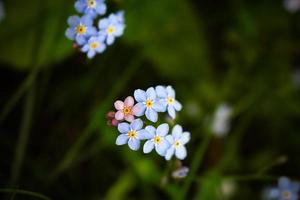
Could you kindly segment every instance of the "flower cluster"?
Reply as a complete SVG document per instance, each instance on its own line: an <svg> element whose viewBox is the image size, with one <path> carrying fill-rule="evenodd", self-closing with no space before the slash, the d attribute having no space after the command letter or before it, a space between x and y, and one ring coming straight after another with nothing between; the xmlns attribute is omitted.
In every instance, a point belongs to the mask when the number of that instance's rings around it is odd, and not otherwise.
<svg viewBox="0 0 300 200"><path fill-rule="evenodd" d="M290 178L285 177L281 177L278 181L278 186L267 189L264 193L264 199L269 200L297 200L298 198L298 194L300 189L300 185L298 182L294 182L289 179Z"/></svg>
<svg viewBox="0 0 300 200"><path fill-rule="evenodd" d="M182 108L181 104L175 99L175 90L170 86L158 86L149 88L145 91L140 89L134 90L134 98L131 96L127 97L124 101L118 100L113 104L117 112L109 112L110 116L108 118L110 124L118 127L118 130L121 134L117 137L116 142L117 145L121 145L128 144L129 148L133 150L139 150L141 141L144 140L143 149L143 153L149 153L154 149L161 156L165 157L166 160L170 160L175 155L178 159L183 160L187 155L185 144L189 142L190 138L190 132L184 132L181 126L177 124L172 129L171 134L168 134L170 128L167 123L163 123L155 127L152 125L148 125L144 128L144 123L142 119L143 115L146 121L147 120L154 123L158 121L158 114L166 112L171 118L175 119L176 115L176 111L180 111ZM111 115L114 114L114 119Z"/></svg>
<svg viewBox="0 0 300 200"><path fill-rule="evenodd" d="M106 18L99 19L98 24L98 29L94 25L94 20L96 20L98 16L102 16L106 13L107 7L103 0L77 0L75 3L75 9L84 16L70 16L68 19L68 23L69 27L66 31L66 37L71 40L75 41L76 46L80 48L82 52L87 53L88 58L93 58L97 53L101 53L105 50L108 45L112 45L116 38L122 35L125 27L124 20L124 12L120 11L116 13L111 14Z"/></svg>

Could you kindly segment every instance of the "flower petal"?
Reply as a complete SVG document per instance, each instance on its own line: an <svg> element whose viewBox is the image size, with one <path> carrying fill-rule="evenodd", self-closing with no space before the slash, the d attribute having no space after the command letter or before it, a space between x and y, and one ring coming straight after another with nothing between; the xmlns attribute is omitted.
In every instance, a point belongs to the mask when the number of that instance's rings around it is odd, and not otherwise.
<svg viewBox="0 0 300 200"><path fill-rule="evenodd" d="M160 102L162 101L155 101L155 103L153 105L153 109L157 112L165 112L167 107L167 104L165 103Z"/></svg>
<svg viewBox="0 0 300 200"><path fill-rule="evenodd" d="M121 134L117 137L116 141L116 145L122 145L126 144L128 140L128 136L125 134Z"/></svg>
<svg viewBox="0 0 300 200"><path fill-rule="evenodd" d="M175 97L175 90L171 87L173 86L167 86L166 89L168 97L176 98Z"/></svg>
<svg viewBox="0 0 300 200"><path fill-rule="evenodd" d="M124 113L121 111L117 111L115 114L115 119L119 120L119 121L124 119Z"/></svg>
<svg viewBox="0 0 300 200"><path fill-rule="evenodd" d="M73 27L77 26L78 22L79 24L80 18L79 16L70 16L67 21L68 25L72 27Z"/></svg>
<svg viewBox="0 0 300 200"><path fill-rule="evenodd" d="M187 156L187 152L185 147L183 146L181 146L175 150L175 154L178 159L182 160Z"/></svg>
<svg viewBox="0 0 300 200"><path fill-rule="evenodd" d="M134 105L134 101L133 97L129 96L125 99L124 104L126 107L132 107Z"/></svg>
<svg viewBox="0 0 300 200"><path fill-rule="evenodd" d="M141 119L137 119L133 121L132 121L130 125L130 127L132 130L136 130L137 131L142 129L143 125L143 123Z"/></svg>
<svg viewBox="0 0 300 200"><path fill-rule="evenodd" d="M176 100L175 101L173 105L175 109L175 110L179 111L183 108L182 107L181 103Z"/></svg>
<svg viewBox="0 0 300 200"><path fill-rule="evenodd" d="M124 103L122 101L118 100L114 103L114 107L118 110L123 110L124 108Z"/></svg>
<svg viewBox="0 0 300 200"><path fill-rule="evenodd" d="M145 153L149 153L153 150L154 146L154 144L151 140L147 140L149 141L146 141L143 147L143 152Z"/></svg>
<svg viewBox="0 0 300 200"><path fill-rule="evenodd" d="M162 156L165 156L169 147L169 143L164 139L163 138L159 144L155 146L155 149L158 154Z"/></svg>
<svg viewBox="0 0 300 200"><path fill-rule="evenodd" d="M149 98L151 100L155 100L156 98L156 93L154 88L153 87L149 87L151 88L148 88L146 92L147 96L147 98Z"/></svg>
<svg viewBox="0 0 300 200"><path fill-rule="evenodd" d="M175 150L173 147L170 147L167 151L165 157L166 160L170 160L174 154Z"/></svg>
<svg viewBox="0 0 300 200"><path fill-rule="evenodd" d="M134 91L134 97L137 102L142 102L146 101L147 95L146 97L146 92L140 89L138 89Z"/></svg>
<svg viewBox="0 0 300 200"><path fill-rule="evenodd" d="M134 114L134 115L139 117L143 115L144 115L146 108L144 104L142 103L137 103L132 109L132 114Z"/></svg>
<svg viewBox="0 0 300 200"><path fill-rule="evenodd" d="M280 177L279 182L278 180L278 185L280 189L285 189L289 188L290 184L290 182L289 178L285 177Z"/></svg>
<svg viewBox="0 0 300 200"><path fill-rule="evenodd" d="M130 149L135 151L139 149L140 145L140 141L136 139L129 139L128 144Z"/></svg>
<svg viewBox="0 0 300 200"><path fill-rule="evenodd" d="M125 117L124 117L126 121L131 122L134 120L134 116L132 115L125 115Z"/></svg>
<svg viewBox="0 0 300 200"><path fill-rule="evenodd" d="M146 110L145 114L147 119L153 122L157 122L158 118L158 116L157 112L152 109L146 109Z"/></svg>
<svg viewBox="0 0 300 200"><path fill-rule="evenodd" d="M145 128L146 132L147 130L148 132L152 137L150 138L153 138L155 136L156 130L154 127L155 126L149 125Z"/></svg>
<svg viewBox="0 0 300 200"><path fill-rule="evenodd" d="M175 139L179 139L181 137L182 133L182 127L179 125L175 125L172 131L172 135L174 138Z"/></svg>
<svg viewBox="0 0 300 200"><path fill-rule="evenodd" d="M90 58L91 59L92 58L96 55L96 51L92 50L89 50L87 55L89 59Z"/></svg>
<svg viewBox="0 0 300 200"><path fill-rule="evenodd" d="M171 118L175 119L176 117L176 112L173 106L171 105L169 105L168 108L168 114L169 114Z"/></svg>
<svg viewBox="0 0 300 200"><path fill-rule="evenodd" d="M68 28L65 33L66 37L71 40L74 40L76 35L74 29L72 28Z"/></svg>
<svg viewBox="0 0 300 200"><path fill-rule="evenodd" d="M181 141L183 145L189 142L190 138L190 133L188 132L183 132L183 134L181 136L180 141Z"/></svg>
<svg viewBox="0 0 300 200"><path fill-rule="evenodd" d="M174 139L172 135L168 135L164 138L169 142L170 145L174 143Z"/></svg>
<svg viewBox="0 0 300 200"><path fill-rule="evenodd" d="M138 132L138 137L140 140L151 139L155 136L147 131L148 130L143 129L136 132Z"/></svg>
<svg viewBox="0 0 300 200"><path fill-rule="evenodd" d="M157 95L157 97L162 98L166 98L167 96L166 88L163 86L159 86L161 85L157 86L156 86L155 90Z"/></svg>
<svg viewBox="0 0 300 200"><path fill-rule="evenodd" d="M125 134L129 132L130 131L130 127L128 123L123 122L123 123L118 124L118 128L119 132Z"/></svg>
<svg viewBox="0 0 300 200"><path fill-rule="evenodd" d="M156 131L157 135L162 136L164 136L168 134L169 130L169 125L167 123L163 123L165 124L162 124L158 126Z"/></svg>

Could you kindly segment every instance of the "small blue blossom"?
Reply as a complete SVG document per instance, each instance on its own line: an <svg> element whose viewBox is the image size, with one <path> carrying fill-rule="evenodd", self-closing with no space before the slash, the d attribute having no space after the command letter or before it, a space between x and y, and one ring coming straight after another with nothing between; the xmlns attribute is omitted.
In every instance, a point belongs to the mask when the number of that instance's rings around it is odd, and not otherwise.
<svg viewBox="0 0 300 200"><path fill-rule="evenodd" d="M84 45L81 50L84 52L86 52L88 56L88 58L92 58L98 53L102 53L106 48L106 44L104 42L105 37L104 36L100 36L96 37L97 36L93 36L88 40L87 44Z"/></svg>
<svg viewBox="0 0 300 200"><path fill-rule="evenodd" d="M81 13L88 15L93 19L97 17L97 15L104 15L106 12L107 8L104 2L104 0L77 0L75 4L75 7L78 12Z"/></svg>
<svg viewBox="0 0 300 200"><path fill-rule="evenodd" d="M157 122L158 118L158 116L157 112L164 112L165 110L164 106L158 101L156 93L154 88L152 87L151 87L145 92L144 90L138 89L134 91L134 97L135 99L138 103L133 107L136 116L141 116L145 114L147 119L153 122Z"/></svg>
<svg viewBox="0 0 300 200"><path fill-rule="evenodd" d="M102 34L106 36L106 42L109 46L110 45L114 42L116 37L120 37L123 34L125 26L124 23L124 18L122 18L122 14L120 13L118 14L110 14L108 18L105 18L100 20L98 25L100 30L100 34Z"/></svg>
<svg viewBox="0 0 300 200"><path fill-rule="evenodd" d="M146 139L148 134L148 132L143 129L143 124L142 120L138 119L136 119L129 124L124 122L119 124L118 125L118 129L121 134L117 137L116 142L117 145L123 145L127 143L128 143L129 148L136 151L137 150L139 149L140 145L140 140Z"/></svg>
<svg viewBox="0 0 300 200"><path fill-rule="evenodd" d="M156 151L159 155L164 156L165 156L166 152L169 147L169 143L168 142L165 138L166 135L168 134L169 128L168 124L164 123L164 124L159 125L156 130L152 125L146 127L145 130L148 132L147 139L150 139L145 142L143 149L143 152L146 153L150 153L154 148L154 146Z"/></svg>
<svg viewBox="0 0 300 200"><path fill-rule="evenodd" d="M170 86L165 87L161 86L157 86L156 88L156 92L159 99L160 97L160 101L167 110L169 115L174 119L175 119L176 115L176 111L180 111L182 109L182 105L175 99L175 90Z"/></svg>
<svg viewBox="0 0 300 200"><path fill-rule="evenodd" d="M93 23L92 19L88 16L84 16L80 18L79 16L72 16L68 18L68 23L70 27L67 29L66 34L66 35L69 39L74 40L76 41L78 45L82 45L86 43L88 38L91 36L96 34L97 33L95 27L91 26L93 25Z"/></svg>
<svg viewBox="0 0 300 200"><path fill-rule="evenodd" d="M170 148L168 149L166 154L165 157L166 160L170 160L174 154L178 159L183 160L187 155L187 151L184 145L189 142L190 138L190 133L188 132L183 132L182 127L179 125L175 125L172 131L172 135L168 135L167 134L166 139L170 144Z"/></svg>
<svg viewBox="0 0 300 200"><path fill-rule="evenodd" d="M5 18L5 14L4 5L2 1L0 1L0 22Z"/></svg>
<svg viewBox="0 0 300 200"><path fill-rule="evenodd" d="M178 169L172 172L172 177L178 179L185 178L187 175L189 171L189 168L185 166L184 166L182 167L181 167Z"/></svg>
<svg viewBox="0 0 300 200"><path fill-rule="evenodd" d="M278 186L267 190L266 191L264 195L264 198L268 200L297 200L298 198L298 193L300 188L300 184L298 182L294 182L290 181L290 179L286 177L281 177L278 181Z"/></svg>

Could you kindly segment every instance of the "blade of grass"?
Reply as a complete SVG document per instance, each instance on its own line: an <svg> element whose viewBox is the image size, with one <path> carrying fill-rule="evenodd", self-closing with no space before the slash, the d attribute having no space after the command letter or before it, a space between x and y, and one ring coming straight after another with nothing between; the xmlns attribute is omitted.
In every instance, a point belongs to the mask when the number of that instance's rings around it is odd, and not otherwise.
<svg viewBox="0 0 300 200"><path fill-rule="evenodd" d="M41 199L47 200L51 200L52 199L42 194L30 191L18 189L6 188L1 188L0 191L0 193L13 193L14 195L18 194L22 194L34 197Z"/></svg>

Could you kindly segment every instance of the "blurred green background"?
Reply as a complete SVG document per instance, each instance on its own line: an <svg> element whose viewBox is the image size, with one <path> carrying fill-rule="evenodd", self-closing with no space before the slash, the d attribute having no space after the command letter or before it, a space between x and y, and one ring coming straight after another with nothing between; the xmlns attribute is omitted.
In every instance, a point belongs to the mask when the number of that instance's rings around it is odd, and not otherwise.
<svg viewBox="0 0 300 200"><path fill-rule="evenodd" d="M0 85L1 89L0 104L0 188L17 188L18 190L0 190L1 199L39 199L31 195L42 194L52 199L92 200L101 199L115 200L140 199L198 199L202 200L227 199L260 199L263 188L276 183L278 177L284 175L300 180L300 132L300 59L300 14L287 11L282 1L266 0L142 0L106 0L110 12L125 9L126 33L103 53L90 60L77 50L72 48L72 42L65 38L68 16L75 14L74 0L63 1L59 0L5 0L4 4L6 16L0 23ZM171 85L176 89L177 99L184 105L176 120L193 135L187 146L188 156L182 163L190 168L189 176L181 180L174 180L170 176L172 165L154 153L145 156L142 151L132 152L127 146L115 146L115 140L118 134L115 128L108 126L104 115L113 108L113 102L132 94L135 89L146 89L160 84ZM214 135L211 126L215 111L224 102L232 107L229 133L220 138ZM35 194L20 194L21 190L31 191Z"/></svg>

